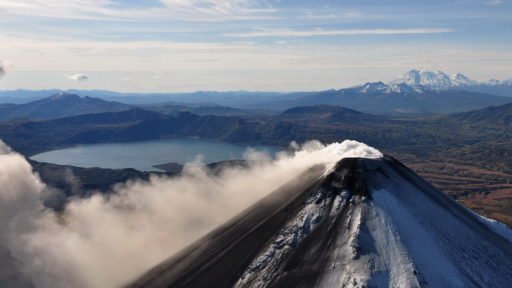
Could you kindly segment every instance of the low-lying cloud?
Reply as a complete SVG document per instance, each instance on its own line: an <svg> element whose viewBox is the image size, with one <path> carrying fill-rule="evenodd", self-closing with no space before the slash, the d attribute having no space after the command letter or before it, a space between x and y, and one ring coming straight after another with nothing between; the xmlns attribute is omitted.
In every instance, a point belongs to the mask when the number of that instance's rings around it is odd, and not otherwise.
<svg viewBox="0 0 512 288"><path fill-rule="evenodd" d="M86 75L81 73L77 74L75 74L68 77L69 79L81 82L87 81L90 78Z"/></svg>
<svg viewBox="0 0 512 288"><path fill-rule="evenodd" d="M38 287L46 288L73 287L81 288L104 287L118 287L131 281L153 266L157 264L272 191L296 177L313 165L324 164L328 170L342 157L366 157L375 158L383 156L379 151L356 141L346 141L325 146L314 140L301 146L293 144L297 151L277 154L275 160L254 151L248 151L246 157L250 164L246 170L234 167L223 169L219 175L210 175L203 166L187 165L182 176L173 177L153 177L148 181L133 181L117 185L109 196L96 194L89 198L71 200L63 212L58 213L42 206L41 197L48 188L32 170L30 165L23 156L14 152L0 140L0 223L5 229L0 230L0 247L4 245L22 266L24 274Z"/></svg>

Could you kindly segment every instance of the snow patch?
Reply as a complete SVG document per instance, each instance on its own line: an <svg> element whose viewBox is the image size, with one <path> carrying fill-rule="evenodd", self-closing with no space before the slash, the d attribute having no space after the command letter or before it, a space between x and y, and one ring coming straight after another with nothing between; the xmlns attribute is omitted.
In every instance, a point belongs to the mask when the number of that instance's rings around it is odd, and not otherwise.
<svg viewBox="0 0 512 288"><path fill-rule="evenodd" d="M491 219L485 217L476 213L474 213L479 219L483 223L488 226L491 230L503 237L509 241L512 242L512 231L509 227L502 223L498 221Z"/></svg>

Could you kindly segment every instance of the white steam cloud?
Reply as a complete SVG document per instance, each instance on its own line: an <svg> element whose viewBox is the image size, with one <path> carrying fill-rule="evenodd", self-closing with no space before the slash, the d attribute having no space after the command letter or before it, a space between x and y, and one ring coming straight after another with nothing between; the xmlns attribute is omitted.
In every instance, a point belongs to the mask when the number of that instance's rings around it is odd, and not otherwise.
<svg viewBox="0 0 512 288"><path fill-rule="evenodd" d="M73 75L72 75L68 77L69 79L81 82L87 81L90 78L86 75L81 73Z"/></svg>
<svg viewBox="0 0 512 288"><path fill-rule="evenodd" d="M118 185L110 196L96 194L89 198L72 200L60 214L42 207L40 196L46 187L34 173L24 157L12 151L0 139L0 223L5 229L0 230L0 248L3 244L23 267L23 271L39 287L74 287L81 288L104 287L118 287L131 281L153 266L157 264L272 191L296 177L315 164L326 164L327 169L331 169L338 160L345 157L358 157L379 158L383 155L377 150L355 141L346 141L325 146L315 140L301 146L293 144L297 149L294 153L281 153L273 160L249 150L246 156L250 164L248 169L226 168L217 176L210 175L198 165L188 165L181 177L153 177L148 182L138 181Z"/></svg>

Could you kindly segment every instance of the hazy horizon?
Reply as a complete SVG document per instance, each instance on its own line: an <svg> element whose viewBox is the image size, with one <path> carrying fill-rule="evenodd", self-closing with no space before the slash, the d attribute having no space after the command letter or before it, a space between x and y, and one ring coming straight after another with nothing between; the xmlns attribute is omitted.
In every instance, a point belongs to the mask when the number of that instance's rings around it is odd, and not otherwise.
<svg viewBox="0 0 512 288"><path fill-rule="evenodd" d="M431 1L427 3L396 0L384 3L377 1L338 2L334 1L213 0L199 1L154 0L144 1L90 0L52 1L27 0L15 2L0 1L0 72L0 90L21 89L65 89L108 90L124 92L186 92L202 90L213 91L308 91L347 87L370 81L389 81L411 69L440 70L449 73L460 72L478 81L511 78L512 51L508 28L512 22L510 2L498 0L464 1Z"/></svg>
<svg viewBox="0 0 512 288"><path fill-rule="evenodd" d="M4 87L0 84L0 92L21 90L32 91L57 90L65 92L74 90L83 91L104 91L122 94L177 94L184 93L207 92L233 93L240 92L244 92L255 93L259 92L268 93L282 93L305 92L310 92L342 89L359 86L369 82L371 83L380 82L387 83L400 77L407 71L404 71L403 73L395 75L387 80L377 79L369 80L365 80L362 78L361 82L354 82L353 84L328 87L309 88L305 86L301 89L292 87L288 89L267 89L254 87L254 89L247 89L243 87L230 89L228 86L226 89L194 89L193 86L186 88L183 90L152 90L149 87L148 90L126 89L119 87L119 89L110 89L106 86L91 87L82 83L72 83L64 87L56 87L50 86L38 88L10 87ZM501 80L512 80L512 77L499 78L490 76L492 77L480 79L469 77L471 79L481 83L494 79ZM458 73L467 76L471 74L460 71L452 71L448 72L435 69L430 70L431 71L439 71L444 72L448 75ZM101 72L103 76L113 73L110 76L115 78L116 72ZM37 72L47 76L49 72ZM50 74L56 74L61 72L53 72ZM414 69L417 70L428 70L426 69ZM89 76L88 79L82 81L89 81ZM25 77L21 75L17 75L20 77Z"/></svg>

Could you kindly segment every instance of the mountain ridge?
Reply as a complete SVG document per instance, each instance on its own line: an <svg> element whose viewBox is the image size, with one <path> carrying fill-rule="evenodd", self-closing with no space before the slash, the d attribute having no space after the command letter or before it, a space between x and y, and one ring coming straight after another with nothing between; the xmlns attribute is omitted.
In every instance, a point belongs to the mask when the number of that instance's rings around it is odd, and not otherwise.
<svg viewBox="0 0 512 288"><path fill-rule="evenodd" d="M126 287L132 288L189 287L213 287L214 283L224 287L367 287L371 286L424 287L503 287L512 280L508 269L512 264L512 247L506 235L498 233L484 220L431 186L394 158L387 156L381 159L345 158L338 162L334 170L326 175L317 166L276 191L191 245L155 267Z"/></svg>
<svg viewBox="0 0 512 288"><path fill-rule="evenodd" d="M468 77L461 73L453 73L449 75L439 70L435 71L431 71L423 69L412 69L402 75L396 79L389 82L390 85L404 83L411 86L424 86L430 88L452 88L458 86L472 86L485 84L486 85L512 85L512 79L502 80L492 79L481 82L476 81Z"/></svg>
<svg viewBox="0 0 512 288"><path fill-rule="evenodd" d="M498 106L493 106L481 109L465 112L453 114L442 119L447 119L453 121L460 121L461 123L475 125L485 125L491 127L495 127L496 125L504 127L509 127L512 123L512 103Z"/></svg>
<svg viewBox="0 0 512 288"><path fill-rule="evenodd" d="M512 79L503 80L491 79L487 81L479 82L472 79L460 73L455 73L448 75L441 71L433 71L412 69L396 79L389 82L388 85L395 87L400 84L406 84L413 87L423 87L436 90L457 89L462 89L470 91L497 95L499 96L512 97Z"/></svg>
<svg viewBox="0 0 512 288"><path fill-rule="evenodd" d="M512 102L512 98L456 89L430 89L424 86L411 86L404 83L389 85L382 82L370 82L357 86L336 90L328 90L307 95L303 97L289 100L277 101L262 103L256 108L280 110L289 109L296 106L319 105L329 105L340 106L356 110L367 113L380 114L443 114L468 111L495 105L500 105L507 104Z"/></svg>
<svg viewBox="0 0 512 288"><path fill-rule="evenodd" d="M81 97L75 94L70 94L61 92L42 99L23 104L4 106L0 108L0 121L12 120L28 118L35 119L47 119L64 117L69 116L74 116L84 114L108 112L117 112L130 109L132 106L117 102L113 102L87 96Z"/></svg>
<svg viewBox="0 0 512 288"><path fill-rule="evenodd" d="M79 90L75 89L61 90L57 89L43 90L0 90L0 103L8 103L21 104L58 93L77 94L82 96L86 95L103 99L107 101L113 101L125 103L131 105L193 105L200 104L204 106L232 106L236 108L255 108L266 102L288 101L305 97L309 95L328 92L336 89L317 91L293 92L237 91L207 91L160 93L144 93L118 92L103 90ZM512 79L504 80L491 79L487 81L480 82L473 80L461 73L448 74L441 71L430 71L422 69L412 69L401 76L387 83L379 82L388 86L382 89L397 92L420 92L425 89L434 90L459 89L486 94L508 97L512 97ZM361 84L357 86L365 86ZM347 89L351 87L341 89Z"/></svg>

